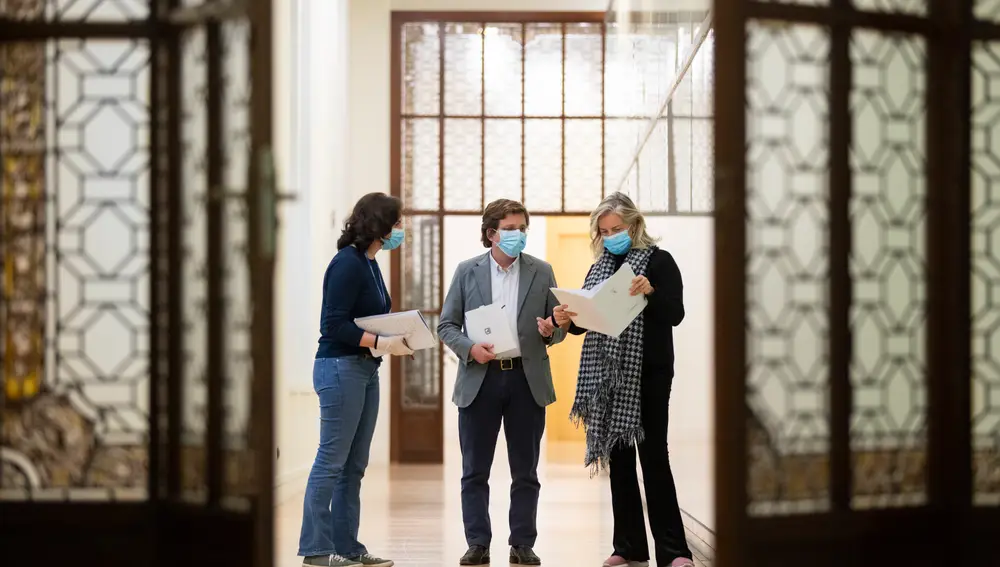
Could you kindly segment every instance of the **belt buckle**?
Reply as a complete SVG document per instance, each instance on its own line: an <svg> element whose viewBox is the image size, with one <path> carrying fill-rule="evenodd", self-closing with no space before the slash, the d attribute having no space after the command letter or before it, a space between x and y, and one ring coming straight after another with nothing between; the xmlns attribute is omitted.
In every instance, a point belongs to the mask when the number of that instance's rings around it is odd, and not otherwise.
<svg viewBox="0 0 1000 567"><path fill-rule="evenodd" d="M508 371L513 369L513 359L500 359L500 367L502 371Z"/></svg>

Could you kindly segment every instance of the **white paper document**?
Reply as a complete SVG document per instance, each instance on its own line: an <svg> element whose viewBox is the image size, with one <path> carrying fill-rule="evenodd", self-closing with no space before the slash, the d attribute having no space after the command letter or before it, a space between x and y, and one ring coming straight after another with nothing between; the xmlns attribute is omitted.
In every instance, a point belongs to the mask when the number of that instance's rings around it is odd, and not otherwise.
<svg viewBox="0 0 1000 567"><path fill-rule="evenodd" d="M431 348L437 344L437 340L434 336L422 314L416 310L397 312L354 319L356 324L364 331L383 336L404 336L407 344L413 351Z"/></svg>
<svg viewBox="0 0 1000 567"><path fill-rule="evenodd" d="M501 305L493 303L465 313L465 328L470 339L476 343L487 343L494 345L493 352L502 353L516 349L518 345L511 329L506 315Z"/></svg>
<svg viewBox="0 0 1000 567"><path fill-rule="evenodd" d="M552 288L553 293L561 304L569 305L567 310L578 314L571 319L576 325L585 329L617 338L644 309L649 301L641 294L634 296L630 295L631 283L635 275L630 265L626 262L616 273L590 290Z"/></svg>

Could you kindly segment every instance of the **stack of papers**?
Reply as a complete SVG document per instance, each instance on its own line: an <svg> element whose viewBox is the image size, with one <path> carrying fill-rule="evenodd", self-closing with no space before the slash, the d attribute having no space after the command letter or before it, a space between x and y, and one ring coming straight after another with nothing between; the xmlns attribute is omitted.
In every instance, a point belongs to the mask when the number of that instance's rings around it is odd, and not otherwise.
<svg viewBox="0 0 1000 567"><path fill-rule="evenodd" d="M427 349L436 346L437 341L422 314L416 310L397 312L354 319L356 323L363 331L383 336L404 336L407 344L413 351Z"/></svg>
<svg viewBox="0 0 1000 567"><path fill-rule="evenodd" d="M634 296L630 295L631 282L636 277L630 265L626 262L613 276L589 290L552 288L552 291L561 304L568 305L568 310L578 314L571 319L579 327L617 338L645 308L648 302L645 296L641 294Z"/></svg>
<svg viewBox="0 0 1000 567"><path fill-rule="evenodd" d="M485 343L493 345L493 352L499 355L516 349L518 345L502 306L497 304L490 304L465 313L465 326L468 337L475 343Z"/></svg>

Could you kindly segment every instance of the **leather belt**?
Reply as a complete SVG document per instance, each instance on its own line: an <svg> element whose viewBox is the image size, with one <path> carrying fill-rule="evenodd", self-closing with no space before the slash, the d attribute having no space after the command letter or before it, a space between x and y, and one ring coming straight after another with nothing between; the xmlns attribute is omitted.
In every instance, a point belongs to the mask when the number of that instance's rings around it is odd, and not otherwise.
<svg viewBox="0 0 1000 567"><path fill-rule="evenodd" d="M498 366L501 371L509 371L523 368L523 363L521 357L497 359L490 362L490 365Z"/></svg>

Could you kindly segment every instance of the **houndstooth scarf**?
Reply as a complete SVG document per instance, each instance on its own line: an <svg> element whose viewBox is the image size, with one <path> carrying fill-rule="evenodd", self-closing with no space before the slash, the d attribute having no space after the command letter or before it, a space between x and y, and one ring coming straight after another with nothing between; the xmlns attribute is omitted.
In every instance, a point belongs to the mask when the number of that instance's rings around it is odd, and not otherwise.
<svg viewBox="0 0 1000 567"><path fill-rule="evenodd" d="M611 451L619 445L631 445L643 441L644 433L641 422L641 390L640 386L643 354L644 317L640 315L616 338L594 332L588 332L583 344L576 394L570 417L577 425L584 424L586 436L585 466L592 467L592 474L596 474L599 468L608 464ZM606 250L592 267L585 280L584 289L591 289L613 275L616 271L614 257ZM654 248L630 250L625 260L637 275L644 275Z"/></svg>

